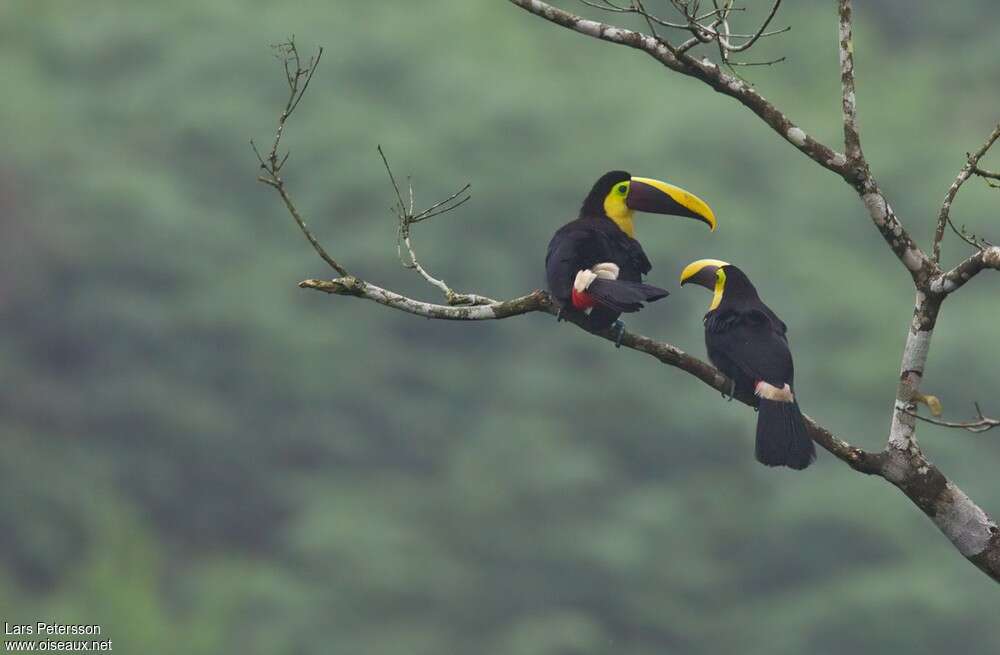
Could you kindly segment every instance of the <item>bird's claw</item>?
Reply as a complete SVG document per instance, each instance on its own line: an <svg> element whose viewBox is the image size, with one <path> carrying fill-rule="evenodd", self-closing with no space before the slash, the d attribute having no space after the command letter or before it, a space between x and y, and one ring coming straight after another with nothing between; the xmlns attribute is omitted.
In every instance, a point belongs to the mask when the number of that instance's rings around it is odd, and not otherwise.
<svg viewBox="0 0 1000 655"><path fill-rule="evenodd" d="M612 325L611 332L615 337L614 341L615 347L620 349L622 340L625 332L625 326L624 322L620 320L616 320Z"/></svg>
<svg viewBox="0 0 1000 655"><path fill-rule="evenodd" d="M562 321L565 320L563 313L564 310L561 307L556 314L556 319L557 323Z"/></svg>
<svg viewBox="0 0 1000 655"><path fill-rule="evenodd" d="M735 392L735 387L736 385L735 380L730 380L730 386L728 394L724 391L721 393L722 397L726 399L727 402L731 402L733 400Z"/></svg>

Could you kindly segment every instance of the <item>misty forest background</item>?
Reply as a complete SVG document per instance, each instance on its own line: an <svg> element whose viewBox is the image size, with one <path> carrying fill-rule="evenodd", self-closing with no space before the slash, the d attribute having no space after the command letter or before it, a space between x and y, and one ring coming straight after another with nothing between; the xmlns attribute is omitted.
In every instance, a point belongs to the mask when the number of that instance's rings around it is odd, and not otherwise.
<svg viewBox="0 0 1000 655"><path fill-rule="evenodd" d="M368 280L436 302L436 292L396 261L390 189L374 147L383 143L398 175L412 174L423 206L471 181L472 203L418 228L414 239L424 263L458 289L506 298L540 287L547 239L574 212L597 175L613 167L672 181L706 198L720 218L716 235L695 222L646 215L637 219L640 238L654 262L651 281L675 292L630 321L630 327L703 356L701 320L709 295L675 285L683 264L708 255L741 264L789 326L805 411L861 447L878 448L885 437L912 300L910 279L878 237L853 191L795 151L739 105L632 52L560 30L503 2L251 2L14 2L0 8L3 150L0 160L0 499L0 615L4 620L100 623L122 653L560 654L766 654L1000 652L996 586L961 557L912 504L884 482L854 473L825 453L805 474L766 469L752 461L754 413L683 374L540 314L483 324L429 322L363 302L296 289L299 279L331 275L293 226L272 190L258 183L248 137L267 143L287 87L268 47L294 33L304 53L324 44L324 61L287 134L289 187L327 249ZM927 244L943 194L964 160L996 121L1000 97L999 25L992 2L922 3L859 3L856 31L859 106L867 154L888 196L915 236ZM818 1L789 3L777 21L794 29L754 52L789 56L784 64L741 71L803 127L830 144L840 140L835 7ZM1000 410L997 358L998 278L987 274L946 304L924 384L954 419ZM918 437L930 457L988 511L1000 512L1000 434L974 435L921 425ZM953 209L958 221L999 238L998 193L972 179ZM951 264L968 249L949 235L944 260Z"/></svg>

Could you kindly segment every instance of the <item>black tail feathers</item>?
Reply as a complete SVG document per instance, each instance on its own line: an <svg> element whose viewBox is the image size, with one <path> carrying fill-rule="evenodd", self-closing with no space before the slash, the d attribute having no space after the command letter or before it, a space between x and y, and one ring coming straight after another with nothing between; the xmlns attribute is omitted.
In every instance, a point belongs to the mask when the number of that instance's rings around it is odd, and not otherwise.
<svg viewBox="0 0 1000 655"><path fill-rule="evenodd" d="M805 423L797 402L784 402L761 398L759 402L759 411L757 425L755 454L757 461L768 466L787 466L793 469L802 470L809 466L816 458L815 446L806 429Z"/></svg>
<svg viewBox="0 0 1000 655"><path fill-rule="evenodd" d="M617 312L635 312L642 308L644 303L652 302L670 295L667 290L640 282L596 278L587 289L587 293L593 297L599 304Z"/></svg>

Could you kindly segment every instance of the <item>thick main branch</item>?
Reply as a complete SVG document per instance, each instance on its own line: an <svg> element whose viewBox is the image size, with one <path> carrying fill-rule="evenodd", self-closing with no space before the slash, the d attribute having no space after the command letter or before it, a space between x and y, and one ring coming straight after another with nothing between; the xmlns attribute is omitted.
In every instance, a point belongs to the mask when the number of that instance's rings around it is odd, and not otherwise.
<svg viewBox="0 0 1000 655"><path fill-rule="evenodd" d="M474 306L452 306L429 303L413 299L353 277L330 280L307 279L298 286L335 295L346 295L372 301L385 306L429 319L466 321L497 320L534 312L541 312L556 316L559 309L546 292L537 291L508 300ZM684 371L721 393L731 390L731 381L716 368L705 362L668 343L626 331L621 338L621 346L649 355L668 365ZM806 417L807 425L813 439L831 453L857 470L867 473L880 473L883 460L879 453L869 453L846 442L810 418ZM612 342L617 338L609 330L592 330L573 314L567 314L566 320L591 333ZM737 395L737 400L752 406L753 397Z"/></svg>

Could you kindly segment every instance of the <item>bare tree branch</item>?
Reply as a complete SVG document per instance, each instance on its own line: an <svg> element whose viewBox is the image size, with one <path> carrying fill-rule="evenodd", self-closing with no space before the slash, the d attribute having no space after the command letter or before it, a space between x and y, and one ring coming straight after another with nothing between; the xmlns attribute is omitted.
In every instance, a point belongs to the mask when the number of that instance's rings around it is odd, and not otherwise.
<svg viewBox="0 0 1000 655"><path fill-rule="evenodd" d="M945 421L940 419L924 417L914 413L912 415L919 420L942 427L957 429L963 429L973 433L980 433L988 431L995 427L1000 426L1000 419L985 417L977 401L974 405L977 413L977 419L972 421L958 422Z"/></svg>
<svg viewBox="0 0 1000 655"><path fill-rule="evenodd" d="M413 225L423 221L455 210L470 199L468 191L472 185L467 184L446 198L433 204L426 209L417 212L414 208L414 194L412 183L408 183L408 205L404 200L382 147L378 145L377 150L382 160L398 201L393 208L398 221L397 232L397 254L404 268L415 270L424 280L441 291L444 295L449 305L483 305L496 304L496 300L481 295L460 293L456 292L441 279L433 277L418 261L411 239ZM404 245L407 251L408 260L403 256L402 249Z"/></svg>
<svg viewBox="0 0 1000 655"><path fill-rule="evenodd" d="M323 49L319 48L316 55L303 64L292 36L288 41L272 46L275 54L282 62L289 90L289 96L277 122L277 127L270 151L266 157L262 156L252 138L250 143L263 173L257 180L276 189L290 214L313 248L326 263L341 276L350 275L346 269L329 255L314 236L294 204L280 175L281 170L288 158L288 153L279 159L277 154L287 121L297 107L308 87L323 54Z"/></svg>
<svg viewBox="0 0 1000 655"><path fill-rule="evenodd" d="M1000 172L997 172L984 169L977 166L973 170L974 174L984 179L988 186L992 188L1000 188L1000 184L992 182L991 180L1000 180Z"/></svg>
<svg viewBox="0 0 1000 655"><path fill-rule="evenodd" d="M734 12L744 12L745 8L733 6L732 1L728 0L725 5L697 16L697 7L685 2L671 2L684 19L684 24L667 20L646 10L642 0L632 0L629 6L617 5L607 0L578 0L583 4L609 13L632 14L640 15L650 22L660 26L687 31L695 35L701 43L706 43L724 37L715 29ZM769 31L767 29L777 12L782 0L776 0L769 14L757 30L752 33L726 33L725 38L745 38L749 41L738 46L725 41L724 46L728 51L735 52L746 50L760 39L788 32L790 27Z"/></svg>
<svg viewBox="0 0 1000 655"><path fill-rule="evenodd" d="M993 245L990 241L968 230L964 224L957 228L949 218L948 225L954 234L970 246L980 249L984 249Z"/></svg>
<svg viewBox="0 0 1000 655"><path fill-rule="evenodd" d="M730 15L735 12L744 12L745 8L733 6L733 0L726 0L721 6L715 1L715 9L698 16L698 7L685 2L672 1L672 5L681 15L685 22L677 23L649 13L642 5L641 0L633 0L632 7L620 9L625 13L637 13L642 15L648 20L662 26L688 31L700 42L705 43L716 41L728 52L740 52L749 49L760 39L781 34L790 31L790 27L769 31L767 29L777 12L782 0L776 0L767 16L759 27L751 33L738 33L729 31L728 22ZM748 40L741 44L732 44L730 38L743 38ZM728 26L723 30L717 29L724 24ZM581 1L596 7L592 2Z"/></svg>
<svg viewBox="0 0 1000 655"><path fill-rule="evenodd" d="M845 148L845 152L849 161L856 165L864 165L864 158L861 146L857 117L854 73L853 44L852 0L839 0L839 53L841 76L843 125Z"/></svg>
<svg viewBox="0 0 1000 655"><path fill-rule="evenodd" d="M789 31L790 27L767 31L781 4L781 0L775 0L768 14L756 30L749 34L741 34L731 31L729 19L733 13L746 10L735 6L735 0L713 0L715 9L699 16L698 3L691 3L684 0L670 0L672 4L685 20L683 25L668 23L671 27L684 27L693 37L673 50L675 55L679 55L699 44L715 43L721 64L727 66L732 73L734 66L748 66L771 65L785 61L785 56L759 62L740 62L731 60L730 54L747 51L761 39L781 34ZM665 23L654 16L646 18L662 24ZM739 38L747 39L739 45L732 40Z"/></svg>
<svg viewBox="0 0 1000 655"><path fill-rule="evenodd" d="M558 315L559 306L543 291L537 291L505 301L495 301L486 305L456 307L428 303L413 299L353 277L331 280L308 279L299 283L300 287L337 295L346 295L372 301L385 306L429 319L464 321L498 320L535 312ZM728 393L732 382L716 368L668 343L626 331L621 338L621 347L649 355L668 365L689 373L717 391ZM884 463L883 458L879 453L870 453L849 444L810 418L805 418L813 440L856 470L877 475ZM564 320L614 344L617 337L610 329L593 331L577 315L566 315ZM753 405L754 397L737 395L736 399L748 405Z"/></svg>
<svg viewBox="0 0 1000 655"><path fill-rule="evenodd" d="M954 268L938 277L933 281L930 288L933 293L950 294L960 288L972 278L985 269L1000 270L1000 246L989 246L973 254Z"/></svg>
<svg viewBox="0 0 1000 655"><path fill-rule="evenodd" d="M782 56L774 59L764 61L748 62L729 60L726 63L731 67L747 67L770 66L782 63L787 60L788 57Z"/></svg>
<svg viewBox="0 0 1000 655"><path fill-rule="evenodd" d="M767 33L766 30L776 15L782 0L775 0L769 13L757 31L745 42L739 45L732 45L727 42L724 46L729 52L741 52L747 50L751 47L761 38L767 35L773 35L782 33L791 28L787 28ZM737 35L728 35L732 37Z"/></svg>
<svg viewBox="0 0 1000 655"><path fill-rule="evenodd" d="M513 4L529 12L561 26L592 37L643 51L671 70L699 79L721 93L734 98L756 114L778 134L820 165L842 175L848 175L846 157L814 139L777 109L754 89L743 81L720 70L718 66L706 59L698 60L682 52L677 54L671 52L672 46L642 33L583 18L539 0L508 0Z"/></svg>
<svg viewBox="0 0 1000 655"><path fill-rule="evenodd" d="M602 2L594 2L590 0L579 0L582 4L605 11L619 13L633 13L633 7L624 7L616 5L607 0L602 0Z"/></svg>
<svg viewBox="0 0 1000 655"><path fill-rule="evenodd" d="M330 280L310 279L301 281L298 287L320 291L330 294L352 296L373 301L382 305L428 319L468 321L496 320L538 311L545 311L549 303L546 293L540 291L503 301L492 300L488 302L472 305L442 305L416 300L352 276Z"/></svg>
<svg viewBox="0 0 1000 655"><path fill-rule="evenodd" d="M842 116L845 150L849 165L859 174L853 181L848 180L861 196L872 219L893 251L910 272L918 292L913 315L903 352L895 403L887 444L887 452L894 453L908 467L915 465L910 456L920 452L915 439L915 422L912 411L918 402L926 402L931 398L919 391L941 300L925 292L938 268L912 240L902 227L871 173L863 151L858 124L855 84L852 0L838 0L839 34L839 59L841 83Z"/></svg>
<svg viewBox="0 0 1000 655"><path fill-rule="evenodd" d="M950 216L951 206L961 187L971 175L976 174L989 177L987 170L977 174L977 166L980 159L992 146L1000 136L1000 123L998 123L981 147L976 151L967 155L967 160L947 192L939 213L933 244L933 261L936 263L940 261L940 250L946 225L950 225L953 231L963 240L973 246L982 249L985 244L966 233L964 228L960 230L955 227Z"/></svg>

